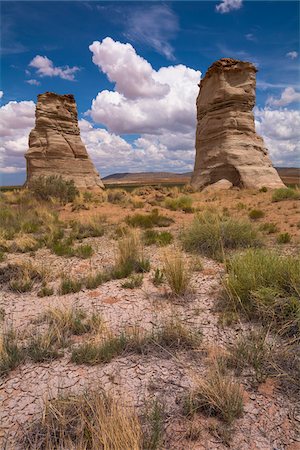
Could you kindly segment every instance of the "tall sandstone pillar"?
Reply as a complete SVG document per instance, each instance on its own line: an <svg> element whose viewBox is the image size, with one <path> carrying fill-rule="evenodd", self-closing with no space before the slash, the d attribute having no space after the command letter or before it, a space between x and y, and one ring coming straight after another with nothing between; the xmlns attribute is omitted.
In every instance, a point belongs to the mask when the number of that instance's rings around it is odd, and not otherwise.
<svg viewBox="0 0 300 450"><path fill-rule="evenodd" d="M227 179L235 186L247 188L259 188L263 186L271 188L283 187L283 184L277 172L273 167L263 140L255 131L254 115L252 111L255 104L256 72L257 70L253 64L228 58L223 58L212 64L200 84L200 90L197 100L196 156L194 170L191 183L197 190L223 179Z"/></svg>
<svg viewBox="0 0 300 450"><path fill-rule="evenodd" d="M89 188L104 187L99 175L89 157L86 149L81 139L78 124L78 120L76 103L73 95L59 95L51 92L47 92L39 95L36 107L36 117L35 128L30 132L29 139L29 148L25 155L27 163L27 178L26 183L29 187L31 180L40 176L60 175L67 180L73 179L75 184L79 188Z"/></svg>

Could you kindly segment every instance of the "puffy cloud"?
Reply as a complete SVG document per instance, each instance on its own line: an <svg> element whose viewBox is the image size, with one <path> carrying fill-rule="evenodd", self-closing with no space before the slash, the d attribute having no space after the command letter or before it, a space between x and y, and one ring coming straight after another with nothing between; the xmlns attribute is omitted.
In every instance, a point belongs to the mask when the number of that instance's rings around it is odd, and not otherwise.
<svg viewBox="0 0 300 450"><path fill-rule="evenodd" d="M295 110L280 109L278 110L272 110L268 108L255 110L256 125L256 129L259 134L263 136L266 145L269 150L273 164L280 166L298 167L300 162L300 112Z"/></svg>
<svg viewBox="0 0 300 450"><path fill-rule="evenodd" d="M4 94L4 93L1 89L0 94L0 99L2 99L2 98Z"/></svg>
<svg viewBox="0 0 300 450"><path fill-rule="evenodd" d="M41 84L38 80L34 79L28 79L30 80L26 80L26 84L27 83L31 85L39 86Z"/></svg>
<svg viewBox="0 0 300 450"><path fill-rule="evenodd" d="M57 76L63 79L73 81L75 80L75 73L79 71L80 69L78 66L70 67L68 65L61 67L55 67L52 61L45 56L36 55L29 64L30 67L37 69L37 74L41 77L50 76L48 77L53 77Z"/></svg>
<svg viewBox="0 0 300 450"><path fill-rule="evenodd" d="M5 173L13 173L20 172L25 170L25 162L24 153L27 149L28 145L28 137L30 130L34 127L35 113L35 104L31 101L20 101L22 102L11 101L0 108L0 172Z"/></svg>
<svg viewBox="0 0 300 450"><path fill-rule="evenodd" d="M156 5L152 6L147 6L147 8L131 8L127 20L127 31L125 35L129 40L133 40L135 42L141 42L151 47L170 60L175 60L174 53L174 49L168 41L173 38L179 29L177 17L171 9L166 5Z"/></svg>
<svg viewBox="0 0 300 450"><path fill-rule="evenodd" d="M298 56L298 52L296 51L293 51L289 52L285 55L291 59L296 59Z"/></svg>
<svg viewBox="0 0 300 450"><path fill-rule="evenodd" d="M286 106L292 103L299 102L300 100L300 92L296 92L294 88L292 87L287 87L282 93L280 98L278 99L277 99L272 96L268 98L266 103L267 105L278 106Z"/></svg>
<svg viewBox="0 0 300 450"><path fill-rule="evenodd" d="M216 6L216 11L223 14L226 13L227 13L233 10L237 10L241 8L242 6L242 0L223 0L217 5Z"/></svg>
<svg viewBox="0 0 300 450"><path fill-rule="evenodd" d="M139 56L131 45L113 41L111 38L106 38L101 42L95 42L89 47L93 54L93 60L107 75L110 81L116 83L115 91L104 90L98 93L97 97L93 100L90 114L94 121L105 125L112 132L122 134L136 134L140 133L161 134L166 130L171 132L179 129L185 133L195 127L196 115L195 103L198 91L198 85L202 72L181 65L162 67L157 71L145 60Z"/></svg>

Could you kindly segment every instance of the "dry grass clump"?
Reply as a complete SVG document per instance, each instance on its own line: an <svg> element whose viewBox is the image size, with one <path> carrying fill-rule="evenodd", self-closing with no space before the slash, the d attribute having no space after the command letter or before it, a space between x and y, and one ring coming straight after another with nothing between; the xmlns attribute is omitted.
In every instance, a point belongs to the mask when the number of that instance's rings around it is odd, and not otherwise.
<svg viewBox="0 0 300 450"><path fill-rule="evenodd" d="M148 272L150 269L150 264L149 260L144 257L143 252L143 248L139 234L136 232L132 231L122 238L118 240L118 253L116 259L115 267L111 270L111 278L119 279L128 277L132 272Z"/></svg>
<svg viewBox="0 0 300 450"><path fill-rule="evenodd" d="M121 286L122 288L131 289L137 288L142 286L143 282L143 274L132 274L128 279L128 280L123 283L122 284Z"/></svg>
<svg viewBox="0 0 300 450"><path fill-rule="evenodd" d="M261 244L256 231L249 222L238 221L224 216L220 217L215 213L207 211L196 216L189 228L185 229L182 234L181 238L184 248L188 251L194 251L216 259L223 259L223 253L225 249L232 249L261 246Z"/></svg>
<svg viewBox="0 0 300 450"><path fill-rule="evenodd" d="M254 209L250 211L248 215L251 220L257 220L265 216L265 214L262 210L258 209Z"/></svg>
<svg viewBox="0 0 300 450"><path fill-rule="evenodd" d="M143 240L145 244L147 246L156 244L160 246L164 246L168 245L172 243L174 239L173 235L170 232L166 231L159 232L155 230L147 229L143 234Z"/></svg>
<svg viewBox="0 0 300 450"><path fill-rule="evenodd" d="M128 199L128 194L125 190L121 189L108 189L107 192L107 201L114 204L119 204L126 203L126 202Z"/></svg>
<svg viewBox="0 0 300 450"><path fill-rule="evenodd" d="M189 414L193 414L199 412L203 413L209 416L215 416L219 418L229 425L237 418L241 417L243 410L243 398L241 386L233 380L233 378L223 373L223 372L220 368L216 366L207 373L205 377L198 379L194 389L187 400L186 408Z"/></svg>
<svg viewBox="0 0 300 450"><path fill-rule="evenodd" d="M275 328L281 333L286 335L293 334L299 334L300 326L300 262L299 258L291 256L282 256L268 250L256 249L249 249L244 253L233 256L227 263L228 274L225 280L225 299L229 305L233 305L235 309L247 314L250 319L259 320Z"/></svg>
<svg viewBox="0 0 300 450"><path fill-rule="evenodd" d="M282 188L276 189L273 193L272 198L272 202L277 202L285 200L299 200L300 198L300 193L299 189L295 189L288 187L284 187Z"/></svg>
<svg viewBox="0 0 300 450"><path fill-rule="evenodd" d="M25 435L23 442L24 448L30 448L34 450L52 450L56 448L73 450L139 450L143 447L141 426L138 417L133 410L125 407L99 389L85 392L81 394L70 394L51 400L46 401L41 419L34 423Z"/></svg>
<svg viewBox="0 0 300 450"><path fill-rule="evenodd" d="M34 332L31 336L27 344L25 351L28 358L35 362L39 362L50 361L57 359L61 356L59 349L63 344L63 335L58 335L57 331L50 327L49 329L43 332Z"/></svg>
<svg viewBox="0 0 300 450"><path fill-rule="evenodd" d="M184 256L184 254L177 249L172 249L172 250L164 252L163 257L163 271L167 282L173 294L177 296L183 296L190 291L191 271L189 266Z"/></svg>
<svg viewBox="0 0 300 450"><path fill-rule="evenodd" d="M190 196L184 195L185 196L180 196L176 198L167 198L165 201L165 207L169 209L174 211L181 210L187 213L191 213L195 210L194 209L192 205L193 204L193 200Z"/></svg>
<svg viewBox="0 0 300 450"><path fill-rule="evenodd" d="M267 223L263 223L259 228L259 229L267 234L272 234L277 232L278 230L278 229L277 225L271 222L265 222Z"/></svg>
<svg viewBox="0 0 300 450"><path fill-rule="evenodd" d="M75 293L79 292L82 288L83 287L83 283L81 279L74 279L70 277L64 275L61 280L59 291L61 295L66 295L70 293Z"/></svg>
<svg viewBox="0 0 300 450"><path fill-rule="evenodd" d="M0 282L7 283L10 290L21 293L30 291L35 285L46 281L49 274L47 269L45 267L41 267L35 264L30 261L25 261L15 264L9 264L1 268L0 269Z"/></svg>
<svg viewBox="0 0 300 450"><path fill-rule="evenodd" d="M292 238L290 234L287 232L283 233L282 233L278 235L276 240L278 244L286 244L290 242Z"/></svg>
<svg viewBox="0 0 300 450"><path fill-rule="evenodd" d="M133 227L138 227L147 229L155 226L160 227L167 227L174 222L174 220L159 213L158 209L153 209L150 214L135 214L131 216L127 216L126 221L127 224Z"/></svg>
<svg viewBox="0 0 300 450"><path fill-rule="evenodd" d="M78 239L83 239L89 237L99 237L104 235L105 229L106 217L97 215L91 217L85 222L76 221L72 221L70 225L72 229L72 237Z"/></svg>
<svg viewBox="0 0 300 450"><path fill-rule="evenodd" d="M23 350L20 346L18 342L18 338L16 333L11 327L10 329L2 331L0 338L0 377L4 376L11 370L15 368L22 362L24 357Z"/></svg>

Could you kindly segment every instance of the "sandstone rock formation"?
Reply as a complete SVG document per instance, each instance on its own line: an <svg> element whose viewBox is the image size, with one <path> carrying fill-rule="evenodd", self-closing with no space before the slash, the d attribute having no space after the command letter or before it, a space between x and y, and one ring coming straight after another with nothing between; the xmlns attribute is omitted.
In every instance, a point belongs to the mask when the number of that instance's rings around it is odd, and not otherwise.
<svg viewBox="0 0 300 450"><path fill-rule="evenodd" d="M27 177L26 184L30 186L30 181L34 178L41 176L60 175L66 179L73 179L77 188L87 188L104 187L98 173L89 157L86 149L81 139L78 125L77 110L76 103L73 95L60 95L49 92L39 95L36 107L36 119L35 128L30 132L29 139L29 148L25 156L27 163Z"/></svg>
<svg viewBox="0 0 300 450"><path fill-rule="evenodd" d="M255 133L254 116L252 110L255 104L256 69L253 64L228 58L223 58L211 65L200 84L200 90L197 100L196 156L194 171L191 182L194 188L198 189L222 179L226 179L236 186L248 188L259 188L263 186L274 188L284 186L277 172L273 167L262 138Z"/></svg>

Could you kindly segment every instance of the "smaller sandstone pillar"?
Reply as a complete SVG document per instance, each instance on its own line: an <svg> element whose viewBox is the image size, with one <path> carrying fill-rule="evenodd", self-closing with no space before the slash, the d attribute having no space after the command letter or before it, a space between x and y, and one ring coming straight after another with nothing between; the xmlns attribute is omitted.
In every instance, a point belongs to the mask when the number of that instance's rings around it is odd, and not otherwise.
<svg viewBox="0 0 300 450"><path fill-rule="evenodd" d="M105 188L98 173L95 168L80 137L80 131L78 125L78 120L76 103L73 95L59 95L51 92L38 95L35 117L36 116L35 128L30 132L29 139L29 148L25 155L27 166L27 177L26 184L29 185L31 180L40 176L60 175L67 180L73 179L75 184L79 188Z"/></svg>
<svg viewBox="0 0 300 450"><path fill-rule="evenodd" d="M196 154L194 170L191 183L195 188L199 189L223 179L230 181L233 185L246 188L259 188L263 186L271 188L276 188L284 186L277 172L273 167L263 140L255 131L254 115L252 111L255 104L256 72L257 70L253 64L228 58L223 58L212 64L200 84L200 90L197 100Z"/></svg>

